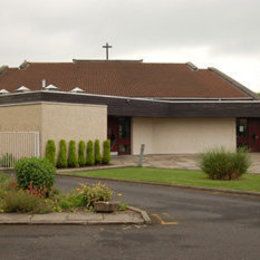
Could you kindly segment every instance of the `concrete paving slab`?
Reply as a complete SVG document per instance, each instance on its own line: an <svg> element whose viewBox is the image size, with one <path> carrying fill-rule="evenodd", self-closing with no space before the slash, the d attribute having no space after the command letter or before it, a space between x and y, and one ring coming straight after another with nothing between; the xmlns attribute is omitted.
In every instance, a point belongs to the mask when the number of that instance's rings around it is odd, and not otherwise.
<svg viewBox="0 0 260 260"><path fill-rule="evenodd" d="M44 223L57 224L63 223L67 221L68 213L49 213L47 214L33 214L31 218L31 223L34 224L40 224Z"/></svg>
<svg viewBox="0 0 260 260"><path fill-rule="evenodd" d="M107 214L103 214L104 220L102 221L109 224L122 223L132 223L139 224L144 223L144 220L140 214L136 212L130 211L126 211L128 212L120 212Z"/></svg>
<svg viewBox="0 0 260 260"><path fill-rule="evenodd" d="M82 222L82 221L87 223L90 222L96 222L104 220L102 214L90 212L85 213L83 212L77 212L75 213L69 213L67 218L67 222Z"/></svg>
<svg viewBox="0 0 260 260"><path fill-rule="evenodd" d="M31 215L26 214L14 213L0 213L0 224L29 224L31 220Z"/></svg>

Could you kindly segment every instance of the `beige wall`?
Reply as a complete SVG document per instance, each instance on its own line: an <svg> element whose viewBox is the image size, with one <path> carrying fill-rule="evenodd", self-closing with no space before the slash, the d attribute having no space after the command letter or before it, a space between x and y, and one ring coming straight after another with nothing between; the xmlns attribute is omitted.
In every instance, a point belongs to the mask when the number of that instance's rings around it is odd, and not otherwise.
<svg viewBox="0 0 260 260"><path fill-rule="evenodd" d="M56 103L40 103L36 104L21 104L5 106L0 106L0 132L4 132L8 131L12 132L25 131L38 131L40 134L40 151L42 156L44 154L46 143L48 139L54 139L58 146L58 143L61 139L78 141L82 139L86 141L90 139L100 139L101 142L107 138L107 107L99 105L57 103Z"/></svg>
<svg viewBox="0 0 260 260"><path fill-rule="evenodd" d="M0 106L0 132L11 131L40 131L41 123L41 105L39 104L31 104L23 105L22 104L18 105Z"/></svg>
<svg viewBox="0 0 260 260"><path fill-rule="evenodd" d="M41 124L41 104L23 105L19 105L7 106L0 106L0 156L1 156L7 153L12 154L16 158L20 158L26 156L34 156L38 155L39 150L38 149L39 137L38 133L40 132ZM18 134L13 134L13 132L23 132ZM27 133L29 132L38 132L36 133ZM10 132L12 133L5 133Z"/></svg>
<svg viewBox="0 0 260 260"><path fill-rule="evenodd" d="M132 154L138 154L140 150L140 146L143 142L145 145L145 154L166 154L199 153L211 148L222 146L229 150L236 150L236 123L235 118L187 118L183 119L171 118L140 118L132 118Z"/></svg>
<svg viewBox="0 0 260 260"><path fill-rule="evenodd" d="M99 139L101 142L107 138L107 107L99 105L91 105L52 103L43 103L42 106L42 119L41 134L42 154L44 154L45 146L48 139L54 139L58 146L58 143L61 139L65 139L66 141L73 140L77 141L82 140L86 141L90 139L92 140Z"/></svg>

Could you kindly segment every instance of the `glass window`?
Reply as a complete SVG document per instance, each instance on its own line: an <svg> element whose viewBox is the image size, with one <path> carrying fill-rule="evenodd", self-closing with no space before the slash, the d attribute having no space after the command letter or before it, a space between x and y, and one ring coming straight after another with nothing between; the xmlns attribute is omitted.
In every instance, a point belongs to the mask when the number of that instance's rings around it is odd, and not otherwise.
<svg viewBox="0 0 260 260"><path fill-rule="evenodd" d="M237 136L246 137L248 134L248 120L245 118L239 118L241 119L237 119Z"/></svg>

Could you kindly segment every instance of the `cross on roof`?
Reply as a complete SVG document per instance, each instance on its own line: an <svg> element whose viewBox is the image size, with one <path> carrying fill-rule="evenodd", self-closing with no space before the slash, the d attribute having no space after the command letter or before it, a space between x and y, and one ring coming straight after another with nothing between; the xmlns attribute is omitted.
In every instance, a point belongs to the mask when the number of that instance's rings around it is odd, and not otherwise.
<svg viewBox="0 0 260 260"><path fill-rule="evenodd" d="M106 49L106 60L110 59L109 58L109 48L112 48L112 46L107 43L105 44L107 45L104 45L101 47Z"/></svg>

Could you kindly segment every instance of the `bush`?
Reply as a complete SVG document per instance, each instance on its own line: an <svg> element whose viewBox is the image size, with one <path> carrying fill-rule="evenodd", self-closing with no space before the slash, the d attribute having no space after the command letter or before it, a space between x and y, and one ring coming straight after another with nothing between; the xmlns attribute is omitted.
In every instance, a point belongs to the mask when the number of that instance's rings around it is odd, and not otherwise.
<svg viewBox="0 0 260 260"><path fill-rule="evenodd" d="M0 159L0 167L14 167L14 166L16 162L16 158L11 154L7 153L3 155Z"/></svg>
<svg viewBox="0 0 260 260"><path fill-rule="evenodd" d="M86 165L91 166L95 164L94 150L93 143L91 140L89 142L88 140L87 147L87 152Z"/></svg>
<svg viewBox="0 0 260 260"><path fill-rule="evenodd" d="M67 149L66 142L65 140L61 140L59 143L59 152L57 161L57 165L55 165L59 168L67 168L68 164L67 159Z"/></svg>
<svg viewBox="0 0 260 260"><path fill-rule="evenodd" d="M95 153L95 162L96 164L100 164L102 161L102 159L100 149L100 144L99 140L95 140L95 145L94 143L95 149L94 147Z"/></svg>
<svg viewBox="0 0 260 260"><path fill-rule="evenodd" d="M107 186L103 184L97 183L99 184L92 184L94 185L87 184L83 184L81 185L60 201L60 207L63 209L69 209L81 207L86 207L89 209L93 208L95 202L102 201L109 201L112 199L113 191Z"/></svg>
<svg viewBox="0 0 260 260"><path fill-rule="evenodd" d="M44 213L51 212L52 208L46 203L45 199L34 196L28 193L27 191L20 190L18 191L13 191L7 192L4 198L2 208L4 212L11 212L30 213Z"/></svg>
<svg viewBox="0 0 260 260"><path fill-rule="evenodd" d="M76 145L75 141L71 140L69 143L68 161L68 167L73 168L77 167L78 165L78 161L76 153Z"/></svg>
<svg viewBox="0 0 260 260"><path fill-rule="evenodd" d="M103 155L102 162L105 164L109 164L111 159L110 144L110 140L107 140L103 142Z"/></svg>
<svg viewBox="0 0 260 260"><path fill-rule="evenodd" d="M86 163L86 147L85 142L81 140L79 143L78 152L78 162L80 167L84 167Z"/></svg>
<svg viewBox="0 0 260 260"><path fill-rule="evenodd" d="M45 155L46 159L48 159L50 163L52 163L53 166L56 166L56 148L54 140L48 140L46 147L46 151Z"/></svg>
<svg viewBox="0 0 260 260"><path fill-rule="evenodd" d="M241 148L235 153L227 152L223 148L219 149L214 149L204 154L202 154L201 159L200 166L202 170L208 175L210 179L227 180L231 180L238 179L241 175L246 173L248 168L249 168L250 164L248 153L245 149Z"/></svg>
<svg viewBox="0 0 260 260"><path fill-rule="evenodd" d="M25 158L21 159L16 163L15 168L17 184L23 189L27 189L28 190L31 186L40 190L46 190L46 194L50 191L54 183L55 167L46 159L38 158L35 157L31 158Z"/></svg>

